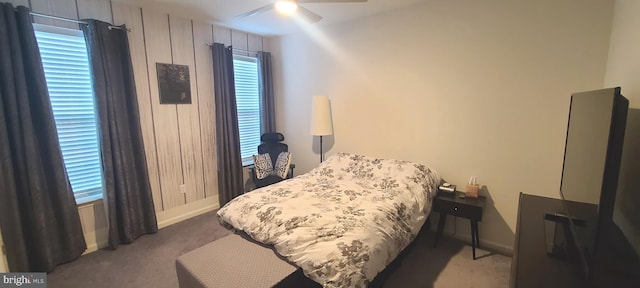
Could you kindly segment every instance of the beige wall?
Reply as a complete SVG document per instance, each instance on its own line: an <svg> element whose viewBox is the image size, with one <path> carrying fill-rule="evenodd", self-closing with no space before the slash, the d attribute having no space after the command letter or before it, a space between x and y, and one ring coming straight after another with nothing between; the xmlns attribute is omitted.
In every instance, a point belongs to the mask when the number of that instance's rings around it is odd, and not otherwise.
<svg viewBox="0 0 640 288"><path fill-rule="evenodd" d="M311 96L323 94L331 98L335 137L324 140L328 156L340 151L423 162L434 168L448 181L462 186L474 174L485 188L481 191L489 200L480 229L480 236L484 244L507 252L511 249L514 237L519 192L558 197L570 96L572 92L602 88L606 65L614 2L595 0L488 1L432 0L396 11L272 39L271 43L274 56L278 130L284 133L297 165L296 174L307 172L318 163L317 140L310 135ZM460 219L449 223L448 232L469 239L469 223Z"/></svg>
<svg viewBox="0 0 640 288"><path fill-rule="evenodd" d="M621 86L623 95L630 101L630 108L628 117L620 176L616 198L616 206L623 209L616 209L613 217L637 251L640 255L640 233L637 229L640 225L640 213L637 208L640 203L640 197L638 189L640 182L638 175L640 168L640 82L637 77L640 73L640 25L640 20L637 16L640 11L640 1L630 0L616 0L612 28L607 68L605 78L605 86ZM635 229L628 229L635 226Z"/></svg>
<svg viewBox="0 0 640 288"><path fill-rule="evenodd" d="M93 18L118 25L125 24L130 28L129 37L148 169L158 223L161 228L199 214L215 209L219 206L218 199L215 141L215 127L212 60L209 45L215 41L250 51L268 51L268 38L216 26L203 22L182 18L142 3L142 8L119 2L107 0L13 0L14 5L30 6L33 12L73 19ZM156 62L189 65L192 105L160 105L155 67ZM106 222L102 200L78 206L89 253L105 245L107 238ZM35 17L34 22L78 29L78 24ZM184 193L180 193L182 184Z"/></svg>
<svg viewBox="0 0 640 288"><path fill-rule="evenodd" d="M638 75L640 75L640 35L640 20L637 16L640 11L640 1L630 0L615 0L615 16L613 20L607 66L605 78L605 86L618 86L622 87L622 93L630 102L630 107L635 108L640 108L640 81L638 81Z"/></svg>

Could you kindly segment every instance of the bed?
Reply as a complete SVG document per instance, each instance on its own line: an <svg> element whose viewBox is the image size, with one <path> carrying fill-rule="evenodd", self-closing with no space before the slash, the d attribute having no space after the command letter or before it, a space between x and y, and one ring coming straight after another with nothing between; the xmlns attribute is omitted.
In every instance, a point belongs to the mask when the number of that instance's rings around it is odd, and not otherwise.
<svg viewBox="0 0 640 288"><path fill-rule="evenodd" d="M325 287L365 287L413 240L428 217L440 178L436 172L425 165L399 160L381 159L339 152L308 173L242 195L229 202L217 212L220 221L228 228L244 232L256 241L273 246L279 254L302 269L307 277Z"/></svg>

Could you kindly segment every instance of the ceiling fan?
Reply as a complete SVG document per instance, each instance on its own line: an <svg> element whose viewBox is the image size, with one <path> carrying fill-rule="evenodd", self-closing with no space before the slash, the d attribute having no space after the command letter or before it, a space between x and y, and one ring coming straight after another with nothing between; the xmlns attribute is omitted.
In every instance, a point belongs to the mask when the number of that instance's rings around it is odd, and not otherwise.
<svg viewBox="0 0 640 288"><path fill-rule="evenodd" d="M291 15L297 12L301 16L306 19L310 23L314 23L320 21L323 17L299 5L301 4L308 3L346 3L363 2L367 2L367 0L279 0L275 2L236 16L238 18L243 18L248 17L262 13L271 10L275 10L283 14L287 15Z"/></svg>

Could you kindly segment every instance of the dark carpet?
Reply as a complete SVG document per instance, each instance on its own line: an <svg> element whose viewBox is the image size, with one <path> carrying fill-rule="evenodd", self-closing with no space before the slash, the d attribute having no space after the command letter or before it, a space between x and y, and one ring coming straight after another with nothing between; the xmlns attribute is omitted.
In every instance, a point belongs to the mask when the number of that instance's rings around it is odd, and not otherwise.
<svg viewBox="0 0 640 288"><path fill-rule="evenodd" d="M231 233L219 224L213 211L162 229L156 234L142 236L132 244L118 246L117 251L102 250L86 255L75 261L58 267L48 275L48 288L64 287L87 287L96 288L119 287L135 287L174 288L178 286L174 260L179 256ZM471 255L471 247L463 242L445 237L439 241L438 249L432 247L433 233L428 232L420 234L398 267L391 271L383 287L508 287L511 258L482 250L476 250L479 259L473 261Z"/></svg>

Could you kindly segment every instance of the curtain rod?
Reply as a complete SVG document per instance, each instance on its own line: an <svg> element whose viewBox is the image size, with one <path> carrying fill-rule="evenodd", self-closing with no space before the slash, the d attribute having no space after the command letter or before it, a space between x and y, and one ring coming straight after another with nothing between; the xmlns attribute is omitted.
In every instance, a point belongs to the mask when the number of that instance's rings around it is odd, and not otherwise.
<svg viewBox="0 0 640 288"><path fill-rule="evenodd" d="M49 15L34 12L30 12L30 13L32 16L36 16L46 18L57 20L65 21L80 24L88 25L88 23L86 22L73 19L66 18Z"/></svg>
<svg viewBox="0 0 640 288"><path fill-rule="evenodd" d="M34 12L30 12L30 15L40 17L47 18L55 20L65 21L79 24L88 25L88 23L83 21L72 19L60 17L49 15ZM122 29L122 27L118 26L111 25L107 27L109 30L116 29ZM125 31L131 31L128 27Z"/></svg>
<svg viewBox="0 0 640 288"><path fill-rule="evenodd" d="M231 46L232 50L235 51L240 52L244 52L256 54L260 52L261 51L255 51L244 49L237 48L233 48L233 46ZM213 46L214 43L210 43L212 44L204 44L208 46ZM220 44L222 44L221 42ZM228 45L227 47L229 47Z"/></svg>

